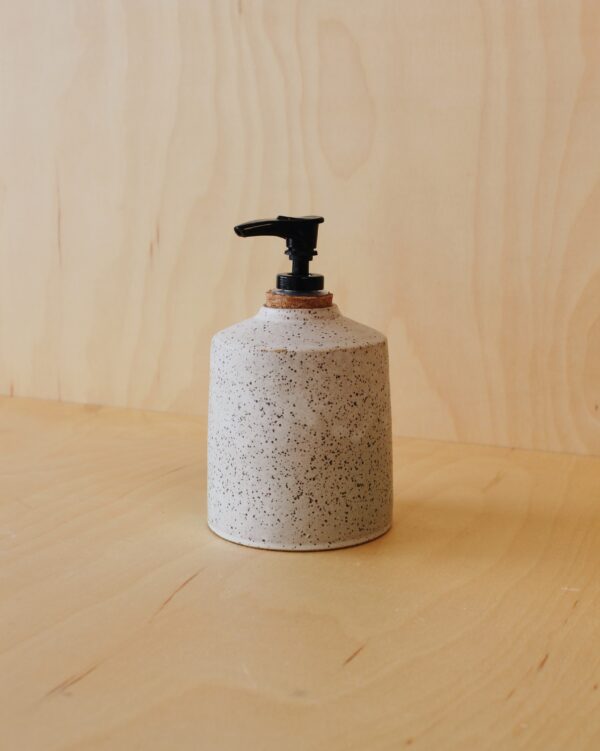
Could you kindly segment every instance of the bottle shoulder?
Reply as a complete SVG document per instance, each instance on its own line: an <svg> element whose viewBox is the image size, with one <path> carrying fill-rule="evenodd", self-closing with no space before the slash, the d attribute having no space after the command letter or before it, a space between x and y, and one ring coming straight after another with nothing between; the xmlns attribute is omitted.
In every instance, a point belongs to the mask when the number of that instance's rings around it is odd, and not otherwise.
<svg viewBox="0 0 600 751"><path fill-rule="evenodd" d="M265 351L299 351L352 349L386 344L387 340L384 334L370 327L344 316L336 309L313 310L279 310L262 308L256 316L233 325L217 333L213 338L213 347L240 347Z"/></svg>

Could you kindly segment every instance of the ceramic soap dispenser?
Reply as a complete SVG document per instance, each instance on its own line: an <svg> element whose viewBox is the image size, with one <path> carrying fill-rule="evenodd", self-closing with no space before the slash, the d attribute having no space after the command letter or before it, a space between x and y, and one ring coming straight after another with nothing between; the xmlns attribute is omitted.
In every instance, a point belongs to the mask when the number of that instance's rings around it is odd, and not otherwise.
<svg viewBox="0 0 600 751"><path fill-rule="evenodd" d="M208 525L218 535L233 542L261 548L302 551L330 549L359 544L376 538L390 529L392 514L392 468L390 404L387 341L383 334L343 316L324 287L323 276L309 272L309 263L316 253L319 216L290 217L280 216L275 219L253 221L234 227L239 237L270 235L285 239L292 266L290 273L277 275L276 288L267 292L265 303L255 316L215 334L211 348L208 447Z"/></svg>

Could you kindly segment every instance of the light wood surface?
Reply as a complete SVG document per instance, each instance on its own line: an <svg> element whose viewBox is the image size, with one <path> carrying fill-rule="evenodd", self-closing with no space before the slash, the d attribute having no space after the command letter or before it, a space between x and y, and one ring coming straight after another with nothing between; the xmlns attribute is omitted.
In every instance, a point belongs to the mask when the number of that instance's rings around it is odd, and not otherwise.
<svg viewBox="0 0 600 751"><path fill-rule="evenodd" d="M6 399L0 401L0 723L3 748L28 751L241 749L317 751L515 749L596 751L600 745L600 459L403 439L395 443L395 526L385 537L362 547L326 553L276 553L239 547L213 536L204 525L204 432L201 418Z"/></svg>
<svg viewBox="0 0 600 751"><path fill-rule="evenodd" d="M600 2L421 0L291 0L54 2L0 0L0 393L205 414L210 334L255 312L285 261L280 240L240 241L231 230L236 222L279 212L325 214L317 263L343 312L389 334L395 434L600 454L600 44Z"/></svg>

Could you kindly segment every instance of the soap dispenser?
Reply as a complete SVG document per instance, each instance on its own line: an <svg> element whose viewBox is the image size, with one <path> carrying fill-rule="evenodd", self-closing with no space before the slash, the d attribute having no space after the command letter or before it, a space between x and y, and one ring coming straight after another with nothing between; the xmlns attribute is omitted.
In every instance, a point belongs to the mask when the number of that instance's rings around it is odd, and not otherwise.
<svg viewBox="0 0 600 751"><path fill-rule="evenodd" d="M255 316L215 334L211 344L208 435L208 525L221 538L245 545L276 550L306 551L332 549L360 544L381 536L390 528L392 515L392 466L391 423L387 341L382 333L343 316L324 286L323 276L309 272L309 264L316 254L318 227L325 220L318 216L279 216L275 219L251 221L234 227L239 237L274 236L284 239L292 269L276 276L276 287L266 293L266 301Z"/></svg>

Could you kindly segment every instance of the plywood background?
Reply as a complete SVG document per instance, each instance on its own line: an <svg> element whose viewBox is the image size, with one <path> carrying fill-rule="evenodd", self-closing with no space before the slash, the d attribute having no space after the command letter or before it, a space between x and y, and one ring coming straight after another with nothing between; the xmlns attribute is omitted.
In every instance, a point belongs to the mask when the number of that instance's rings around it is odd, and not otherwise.
<svg viewBox="0 0 600 751"><path fill-rule="evenodd" d="M0 393L205 413L209 338L215 330L254 313L284 260L278 241L241 241L231 231L237 221L278 213L323 213L319 265L344 313L384 330L390 339L396 434L600 454L600 2L447 2L443 0L292 0L63 2L1 0L0 15Z"/></svg>

